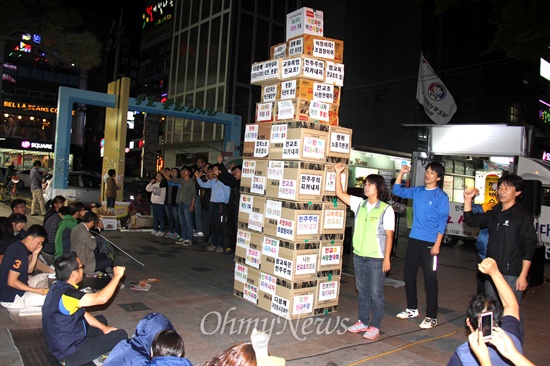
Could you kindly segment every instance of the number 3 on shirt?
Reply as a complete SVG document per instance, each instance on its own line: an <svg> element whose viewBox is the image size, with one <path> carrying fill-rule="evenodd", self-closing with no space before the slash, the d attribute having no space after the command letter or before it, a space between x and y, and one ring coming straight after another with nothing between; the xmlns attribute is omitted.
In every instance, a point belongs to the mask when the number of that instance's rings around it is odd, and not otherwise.
<svg viewBox="0 0 550 366"><path fill-rule="evenodd" d="M21 260L15 260L14 265L13 263L13 268L15 269L19 269L21 264Z"/></svg>

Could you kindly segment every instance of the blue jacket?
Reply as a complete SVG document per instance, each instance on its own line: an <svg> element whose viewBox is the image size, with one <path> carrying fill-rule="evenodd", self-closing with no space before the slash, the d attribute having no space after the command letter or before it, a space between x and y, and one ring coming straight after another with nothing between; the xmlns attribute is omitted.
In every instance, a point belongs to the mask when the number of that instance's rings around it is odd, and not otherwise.
<svg viewBox="0 0 550 366"><path fill-rule="evenodd" d="M159 313L150 313L140 320L137 326L134 336L128 340L119 342L110 353L103 366L134 366L147 365L151 360L150 355L152 342L157 333L163 330L175 330L170 321L163 315Z"/></svg>
<svg viewBox="0 0 550 366"><path fill-rule="evenodd" d="M154 357L148 365L165 366L193 366L191 362L186 358L174 356L156 356L158 357Z"/></svg>

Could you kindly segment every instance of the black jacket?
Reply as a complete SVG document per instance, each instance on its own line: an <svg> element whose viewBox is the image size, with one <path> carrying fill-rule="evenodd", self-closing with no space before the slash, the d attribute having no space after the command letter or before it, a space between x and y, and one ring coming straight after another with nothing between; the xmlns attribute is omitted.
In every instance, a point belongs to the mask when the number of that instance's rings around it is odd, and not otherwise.
<svg viewBox="0 0 550 366"><path fill-rule="evenodd" d="M503 211L501 202L493 207L490 211L483 213L464 212L464 222L470 227L488 228L489 236L487 251L487 257L493 258L497 262L500 272L505 275L519 276L522 269L522 260L532 261L538 241L534 226L533 216L517 203L507 210Z"/></svg>
<svg viewBox="0 0 550 366"><path fill-rule="evenodd" d="M218 179L224 184L230 187L230 196L228 204L228 209L237 210L238 212L240 197L240 178L238 181L221 163L221 171L219 175L218 174Z"/></svg>

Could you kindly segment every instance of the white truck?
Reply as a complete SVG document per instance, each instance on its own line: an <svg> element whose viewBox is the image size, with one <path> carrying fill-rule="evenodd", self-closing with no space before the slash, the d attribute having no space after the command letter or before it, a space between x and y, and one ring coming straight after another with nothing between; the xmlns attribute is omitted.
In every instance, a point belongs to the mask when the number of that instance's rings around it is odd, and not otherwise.
<svg viewBox="0 0 550 366"><path fill-rule="evenodd" d="M542 191L540 196L541 214L533 218L540 245L545 247L545 258L550 261L550 162L525 156L527 143L527 139L524 127L500 125L430 125L428 151L424 158L424 153L413 153L413 175L411 179L411 185L423 184L423 164L428 160L435 159L444 161L446 165L446 171L444 187L450 198L450 206L449 219L443 244L452 246L461 239L467 241L475 241L479 229L467 227L463 222L463 189L475 187L479 189L481 198L475 202L484 202L485 177L488 173L500 176L504 169L516 174L527 180L539 180L542 184ZM499 157L503 165L496 167L490 161L491 157ZM483 158L486 163L484 167L475 167L476 158Z"/></svg>

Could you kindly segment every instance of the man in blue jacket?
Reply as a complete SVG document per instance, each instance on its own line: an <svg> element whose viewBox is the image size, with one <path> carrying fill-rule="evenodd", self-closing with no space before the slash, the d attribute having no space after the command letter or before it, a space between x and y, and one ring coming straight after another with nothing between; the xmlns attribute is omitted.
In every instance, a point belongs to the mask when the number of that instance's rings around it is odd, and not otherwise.
<svg viewBox="0 0 550 366"><path fill-rule="evenodd" d="M407 309L397 315L398 318L403 319L415 318L419 317L416 282L419 260L424 268L424 279L427 305L426 316L420 325L421 329L430 329L437 325L438 299L437 259L448 219L449 209L449 197L438 186L445 172L444 167L438 162L431 162L425 167L424 186L405 188L401 187L402 176L410 171L410 167L403 165L397 177L392 192L397 196L413 200L413 221L408 243L405 260L404 277L406 289Z"/></svg>
<svg viewBox="0 0 550 366"><path fill-rule="evenodd" d="M156 335L161 331L166 330L175 330L169 319L162 314L158 313L150 313L141 319L136 328L135 334L132 338L119 342L111 352L103 365L106 366L140 366L148 364L151 359L151 347Z"/></svg>
<svg viewBox="0 0 550 366"><path fill-rule="evenodd" d="M53 283L46 297L42 311L42 318L43 330L50 353L61 363L65 365L80 365L85 364L112 350L114 346L122 340L128 338L126 331L108 325L106 319L100 315L95 317L86 311L86 307L105 304L112 296L125 272L125 267L117 266L113 268L113 276L109 284L97 293L85 293L79 290L77 286L82 280L84 272L84 266L74 252L69 252L56 259L55 265L57 281Z"/></svg>

